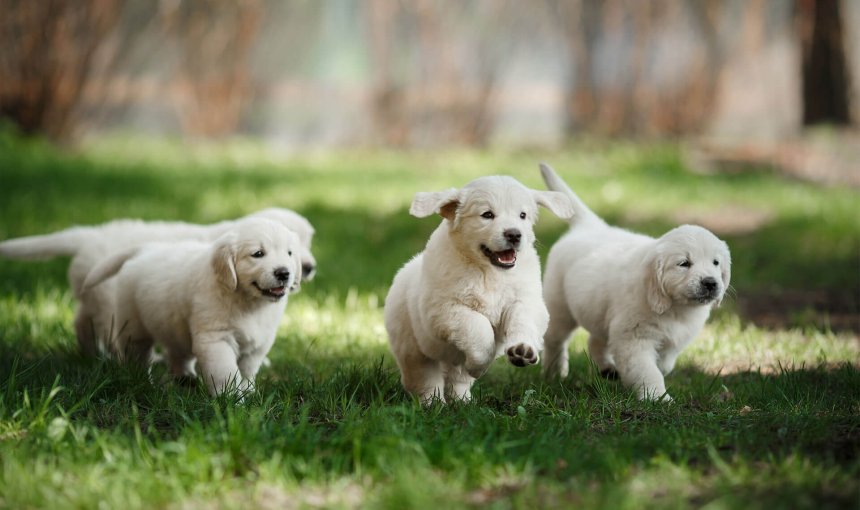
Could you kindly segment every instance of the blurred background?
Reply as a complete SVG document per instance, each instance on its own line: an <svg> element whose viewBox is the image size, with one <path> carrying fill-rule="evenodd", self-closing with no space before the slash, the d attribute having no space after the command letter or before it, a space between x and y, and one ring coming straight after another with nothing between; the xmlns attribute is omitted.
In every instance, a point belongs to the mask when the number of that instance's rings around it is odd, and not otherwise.
<svg viewBox="0 0 860 510"><path fill-rule="evenodd" d="M622 225L657 235L678 222L700 223L727 239L736 253L739 301L763 325L774 308L793 325L812 308L818 327L860 330L860 1L848 0L412 0L0 0L0 123L26 139L29 135L64 153L83 154L84 160L57 155L47 164L43 150L0 139L6 223L0 222L2 238L65 227L69 222L95 223L121 216L212 221L268 205L293 206L323 228L319 250L330 253L334 267L346 232L337 231L339 221L365 213L369 232L387 224L403 254L381 264L371 246L364 272L377 271L371 284L382 296L394 270L423 244L427 231L407 235L417 224L403 212L413 191L461 184L481 174L505 172L537 187L536 161L550 160L601 214ZM170 202L159 192L145 205L143 186L128 183L132 177L180 198ZM225 151L203 162L192 147L225 147ZM245 142L266 152L238 157L230 148ZM319 288L337 289L356 280L352 274ZM563 230L558 222L544 235L548 246ZM142 141L154 138L170 140L171 147ZM108 151L87 149L94 141Z"/></svg>
<svg viewBox="0 0 860 510"><path fill-rule="evenodd" d="M255 394L236 407L177 384L163 390L156 374L110 362L89 363L76 354L73 295L67 282L68 257L42 261L0 260L0 508L566 508L860 508L860 0L0 0L0 241L125 218L211 223L271 207L290 207L313 222L317 276L291 298ZM408 215L414 193L461 186L480 176L503 173L540 190L539 161L549 162L591 208L612 224L657 237L683 222L703 225L728 243L732 254L731 290L666 381L678 404L668 407L633 404L623 386L606 383L588 361L585 331L574 334L570 376L563 383L543 382L537 368L519 369L500 359L477 385L476 404L422 412L401 390L381 315L395 271L422 249L441 220ZM541 258L569 226L545 210L536 225L536 247Z"/></svg>
<svg viewBox="0 0 860 510"><path fill-rule="evenodd" d="M465 1L249 0L1 0L0 29L0 114L28 133L42 133L62 141L105 131L128 130L196 137L254 136L285 147L369 144L404 147L445 145L546 144L585 134L615 137L703 136L722 144L756 141L768 145L797 136L806 126L856 126L860 111L860 2L845 0L603 0Z"/></svg>

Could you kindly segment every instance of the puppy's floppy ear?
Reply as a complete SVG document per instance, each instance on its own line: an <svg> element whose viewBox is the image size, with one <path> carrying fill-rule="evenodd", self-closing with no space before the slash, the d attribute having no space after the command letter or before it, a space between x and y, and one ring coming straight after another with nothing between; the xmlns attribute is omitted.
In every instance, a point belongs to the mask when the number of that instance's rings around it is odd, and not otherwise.
<svg viewBox="0 0 860 510"><path fill-rule="evenodd" d="M419 218L423 218L436 213L449 220L453 220L456 210L459 205L459 199L460 191L454 188L437 192L422 192L416 193L410 208L410 214Z"/></svg>
<svg viewBox="0 0 860 510"><path fill-rule="evenodd" d="M721 241L724 250L723 259L720 266L721 278L723 286L723 291L718 300L715 301L713 307L715 308L719 306L729 288L731 276L731 258L729 249L727 243Z"/></svg>
<svg viewBox="0 0 860 510"><path fill-rule="evenodd" d="M665 291L663 284L663 280L664 264L663 259L658 253L646 262L646 290L647 300L651 308L656 314L661 315L667 311L671 306L671 299Z"/></svg>
<svg viewBox="0 0 860 510"><path fill-rule="evenodd" d="M531 190L532 195L536 203L546 208L561 219L567 220L574 216L574 207L572 202L568 196L562 192L552 191Z"/></svg>
<svg viewBox="0 0 860 510"><path fill-rule="evenodd" d="M220 283L229 289L234 291L238 289L238 279L235 265L236 253L236 239L234 234L230 233L221 237L216 241L211 260L212 267Z"/></svg>
<svg viewBox="0 0 860 510"><path fill-rule="evenodd" d="M303 278L303 266L301 252L303 251L296 246L292 251L292 258L295 268L295 276L293 282L288 289L289 294L293 294L299 292L301 288L301 282Z"/></svg>

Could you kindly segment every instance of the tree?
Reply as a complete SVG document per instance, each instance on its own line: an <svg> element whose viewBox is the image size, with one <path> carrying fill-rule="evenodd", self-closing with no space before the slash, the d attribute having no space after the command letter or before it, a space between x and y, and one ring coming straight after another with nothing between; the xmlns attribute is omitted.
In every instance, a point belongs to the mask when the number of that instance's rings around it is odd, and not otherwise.
<svg viewBox="0 0 860 510"><path fill-rule="evenodd" d="M10 119L25 133L42 133L56 140L65 140L74 135L78 124L79 107L87 85L94 77L96 53L105 37L115 28L120 18L120 0L83 0L72 2L60 0L3 0L0 5L0 45L3 49L0 53L0 116Z"/></svg>
<svg viewBox="0 0 860 510"><path fill-rule="evenodd" d="M840 0L799 0L799 23L802 58L802 73L803 121L804 125L823 123L842 125L850 124L849 88L840 9Z"/></svg>

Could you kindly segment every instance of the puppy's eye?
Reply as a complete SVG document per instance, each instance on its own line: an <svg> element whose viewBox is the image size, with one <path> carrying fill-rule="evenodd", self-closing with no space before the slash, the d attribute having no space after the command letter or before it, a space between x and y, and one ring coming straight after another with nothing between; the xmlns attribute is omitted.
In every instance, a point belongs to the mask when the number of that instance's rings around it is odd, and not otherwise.
<svg viewBox="0 0 860 510"><path fill-rule="evenodd" d="M493 212L491 211L487 211L480 215L480 216L486 219L494 219L495 216Z"/></svg>
<svg viewBox="0 0 860 510"><path fill-rule="evenodd" d="M677 264L679 267L683 267L686 268L691 267L692 263L688 260L683 260L685 261L680 262Z"/></svg>
<svg viewBox="0 0 860 510"><path fill-rule="evenodd" d="M288 256L292 256L292 251L288 251Z"/></svg>
<svg viewBox="0 0 860 510"><path fill-rule="evenodd" d="M261 258L265 256L265 254L262 250L258 250L251 254L252 257L257 258Z"/></svg>
<svg viewBox="0 0 860 510"><path fill-rule="evenodd" d="M520 214L520 218L524 220L525 218L526 220L527 214L525 212L521 212Z"/></svg>
<svg viewBox="0 0 860 510"><path fill-rule="evenodd" d="M715 266L719 266L719 261L715 259L713 262L714 267Z"/></svg>

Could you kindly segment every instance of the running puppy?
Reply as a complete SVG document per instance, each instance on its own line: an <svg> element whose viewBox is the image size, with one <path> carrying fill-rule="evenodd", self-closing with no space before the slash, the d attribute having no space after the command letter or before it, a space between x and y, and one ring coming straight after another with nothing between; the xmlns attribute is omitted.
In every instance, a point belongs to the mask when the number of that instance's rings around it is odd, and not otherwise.
<svg viewBox="0 0 860 510"><path fill-rule="evenodd" d="M169 369L174 376L195 375L194 359L212 395L220 393L234 380L239 390L253 390L256 373L273 343L290 292L298 291L301 277L300 242L297 235L282 225L265 219L254 218L240 221L212 243L193 241L146 244L108 257L95 266L83 285L82 293L94 291L109 278L115 280L113 303L119 329L111 341L114 353L123 361L149 364L156 342L164 349Z"/></svg>
<svg viewBox="0 0 860 510"><path fill-rule="evenodd" d="M82 289L84 281L95 265L108 256L152 242L170 242L192 240L211 242L246 218L266 218L281 224L298 235L302 245L298 248L302 262L303 279L307 281L313 278L317 263L310 250L314 231L308 220L291 210L279 208L267 208L240 219L224 221L209 225L202 225L180 222L170 222L131 220L117 220L95 226L78 226L49 234L12 239L0 242L0 255L15 259L37 259L61 256L72 256L68 272L69 283L74 295L79 301L75 322L76 337L82 353L92 356L105 347L102 341L113 336L117 327L115 319L110 313L113 309L111 298L115 293L112 282L107 282L84 295Z"/></svg>
<svg viewBox="0 0 860 510"><path fill-rule="evenodd" d="M677 357L701 330L712 308L719 305L730 282L730 253L726 244L704 228L690 225L677 227L656 239L608 225L587 207L548 165L541 164L541 173L548 188L567 194L573 202L576 213L570 229L549 251L544 280L544 298L550 313L550 323L545 336L544 374L566 377L569 369L567 347L572 330L581 325L590 333L588 348L591 359L606 377L619 376L624 384L635 389L640 399L671 399L666 393L664 378L673 369Z"/></svg>
<svg viewBox="0 0 860 510"><path fill-rule="evenodd" d="M437 398L444 402L446 396L467 401L473 381L485 372L493 360L504 353L515 366L525 366L537 362L549 316L541 296L540 265L534 246L533 228L539 203L564 219L573 215L572 204L563 193L530 190L511 177L492 176L476 179L461 189L416 194L410 210L411 215L422 218L437 212L444 220L430 237L425 250L410 261L397 273L385 302L384 317L392 351L400 368L402 384L407 391L427 402Z"/></svg>

